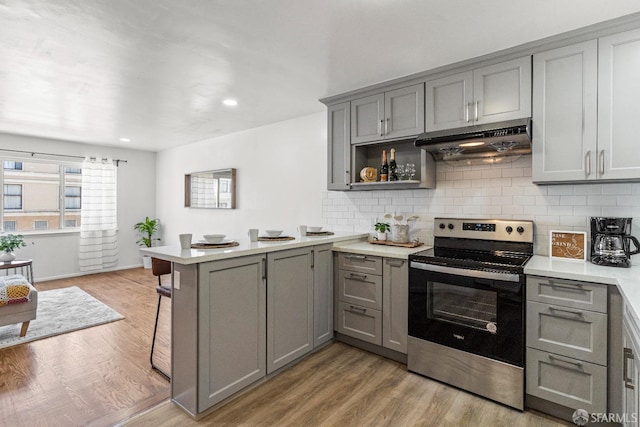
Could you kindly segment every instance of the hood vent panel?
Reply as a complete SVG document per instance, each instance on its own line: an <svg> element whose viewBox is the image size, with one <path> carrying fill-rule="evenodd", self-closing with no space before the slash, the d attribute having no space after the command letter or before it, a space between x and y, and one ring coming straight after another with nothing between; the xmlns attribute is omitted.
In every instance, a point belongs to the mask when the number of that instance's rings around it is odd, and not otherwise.
<svg viewBox="0 0 640 427"><path fill-rule="evenodd" d="M436 160L458 160L474 158L502 157L516 155L531 154L531 118L527 118L473 126L461 128L419 134L415 141L415 146L430 152Z"/></svg>

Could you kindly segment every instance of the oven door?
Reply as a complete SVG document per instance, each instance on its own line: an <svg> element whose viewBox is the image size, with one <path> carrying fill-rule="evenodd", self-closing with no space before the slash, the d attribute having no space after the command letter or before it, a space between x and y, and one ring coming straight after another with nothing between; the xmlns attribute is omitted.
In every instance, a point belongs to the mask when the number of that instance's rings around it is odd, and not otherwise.
<svg viewBox="0 0 640 427"><path fill-rule="evenodd" d="M469 277L474 274L474 270L462 270L461 275L427 270L429 264L419 264L419 268L410 267L409 277L409 316L408 321L409 335L418 338L501 361L518 366L523 368L524 348L524 306L523 301L524 275L516 282L499 280L483 277ZM457 269L446 268L452 271Z"/></svg>

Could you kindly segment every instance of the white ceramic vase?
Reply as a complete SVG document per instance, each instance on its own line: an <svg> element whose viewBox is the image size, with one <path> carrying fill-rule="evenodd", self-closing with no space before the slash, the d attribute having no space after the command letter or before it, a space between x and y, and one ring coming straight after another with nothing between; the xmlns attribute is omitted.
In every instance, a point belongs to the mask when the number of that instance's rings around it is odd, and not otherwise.
<svg viewBox="0 0 640 427"><path fill-rule="evenodd" d="M16 257L14 253L12 252L2 252L0 255L0 262L10 262L14 260L15 260Z"/></svg>
<svg viewBox="0 0 640 427"><path fill-rule="evenodd" d="M143 255L143 267L146 269L151 269L152 265L151 258L151 256L145 255Z"/></svg>
<svg viewBox="0 0 640 427"><path fill-rule="evenodd" d="M377 240L382 241L386 241L387 239L387 233L385 232L377 232Z"/></svg>

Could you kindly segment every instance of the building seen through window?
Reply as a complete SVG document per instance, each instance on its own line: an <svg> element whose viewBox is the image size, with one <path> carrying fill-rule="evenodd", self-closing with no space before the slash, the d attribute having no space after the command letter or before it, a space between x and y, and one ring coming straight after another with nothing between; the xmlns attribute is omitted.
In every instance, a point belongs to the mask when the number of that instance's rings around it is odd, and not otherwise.
<svg viewBox="0 0 640 427"><path fill-rule="evenodd" d="M80 216L82 193L82 170L79 163L43 161L20 161L9 159L4 159L0 179L2 183L3 193L1 220L3 231L23 233L33 231L74 229L80 226Z"/></svg>

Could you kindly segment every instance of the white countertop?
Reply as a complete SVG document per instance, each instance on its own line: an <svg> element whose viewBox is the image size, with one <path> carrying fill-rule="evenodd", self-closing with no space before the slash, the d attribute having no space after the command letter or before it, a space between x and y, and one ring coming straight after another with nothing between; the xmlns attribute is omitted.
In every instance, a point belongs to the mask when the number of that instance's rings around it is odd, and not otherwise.
<svg viewBox="0 0 640 427"><path fill-rule="evenodd" d="M638 256L632 258L632 266L628 268L601 266L595 265L588 261L568 261L553 259L543 256L533 256L526 265L524 270L525 274L543 276L613 285L617 285L628 307L631 308L630 312L635 318L636 322L640 323L640 260Z"/></svg>
<svg viewBox="0 0 640 427"><path fill-rule="evenodd" d="M192 264L259 254L289 249L347 241L356 241L364 239L368 237L368 233L337 232L330 236L320 236L306 237L294 236L296 240L266 242L262 241L256 242L250 242L248 238L236 239L240 246L216 249L189 249L183 250L178 246L162 246L147 248L141 248L140 251L143 254L181 264Z"/></svg>
<svg viewBox="0 0 640 427"><path fill-rule="evenodd" d="M387 245L371 244L366 241L351 242L347 241L333 244L333 252L342 252L353 253L363 255L381 256L391 258L404 259L406 260L411 254L429 249L432 247L423 245L415 248L407 248Z"/></svg>

